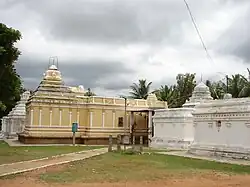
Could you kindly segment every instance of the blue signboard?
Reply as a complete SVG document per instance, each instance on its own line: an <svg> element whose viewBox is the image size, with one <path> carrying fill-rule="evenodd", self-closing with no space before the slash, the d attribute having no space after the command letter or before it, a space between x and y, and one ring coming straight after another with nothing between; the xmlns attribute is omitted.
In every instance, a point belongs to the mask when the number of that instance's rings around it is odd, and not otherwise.
<svg viewBox="0 0 250 187"><path fill-rule="evenodd" d="M74 133L78 131L78 123L72 123L72 132Z"/></svg>

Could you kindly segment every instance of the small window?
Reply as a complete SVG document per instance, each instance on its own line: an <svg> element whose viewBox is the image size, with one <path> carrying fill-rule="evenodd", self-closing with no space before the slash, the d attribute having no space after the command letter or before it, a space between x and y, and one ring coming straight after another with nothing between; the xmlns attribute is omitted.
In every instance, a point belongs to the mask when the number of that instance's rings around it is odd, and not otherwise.
<svg viewBox="0 0 250 187"><path fill-rule="evenodd" d="M119 117L118 120L118 127L123 127L123 117Z"/></svg>
<svg viewBox="0 0 250 187"><path fill-rule="evenodd" d="M216 125L219 133L220 130L222 125L220 120L216 122Z"/></svg>
<svg viewBox="0 0 250 187"><path fill-rule="evenodd" d="M221 126L221 121L220 120L216 122L216 125L219 129Z"/></svg>

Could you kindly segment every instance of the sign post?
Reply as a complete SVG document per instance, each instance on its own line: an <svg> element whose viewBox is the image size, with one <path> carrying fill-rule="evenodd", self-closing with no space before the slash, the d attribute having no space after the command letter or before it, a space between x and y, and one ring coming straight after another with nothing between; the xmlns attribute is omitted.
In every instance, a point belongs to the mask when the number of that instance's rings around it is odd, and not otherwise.
<svg viewBox="0 0 250 187"><path fill-rule="evenodd" d="M75 134L78 130L78 123L72 123L72 127L73 139L73 145L75 145Z"/></svg>

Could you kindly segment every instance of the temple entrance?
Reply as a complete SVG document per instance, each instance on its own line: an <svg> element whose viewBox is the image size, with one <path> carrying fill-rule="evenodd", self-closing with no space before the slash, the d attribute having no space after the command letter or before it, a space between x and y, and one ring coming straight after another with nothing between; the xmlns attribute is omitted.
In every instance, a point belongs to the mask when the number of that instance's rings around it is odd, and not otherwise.
<svg viewBox="0 0 250 187"><path fill-rule="evenodd" d="M143 139L143 143L144 145L148 145L150 140L152 136L152 115L153 111L151 110L137 110L135 111L130 111L130 120L129 124L130 130L130 139L132 143L133 141L133 135L135 138L135 144L140 144L140 138L142 135Z"/></svg>

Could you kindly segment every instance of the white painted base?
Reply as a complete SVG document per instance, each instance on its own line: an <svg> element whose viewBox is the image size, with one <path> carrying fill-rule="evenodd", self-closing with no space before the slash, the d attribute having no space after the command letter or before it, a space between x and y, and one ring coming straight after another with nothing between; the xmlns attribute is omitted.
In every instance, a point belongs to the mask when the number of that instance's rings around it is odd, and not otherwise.
<svg viewBox="0 0 250 187"><path fill-rule="evenodd" d="M154 130L154 137L152 138L151 147L157 148L176 149L188 149L190 145L193 141L194 133L193 119L192 112L195 110L191 108L170 108L172 109L156 110L155 111L155 115L153 116Z"/></svg>
<svg viewBox="0 0 250 187"><path fill-rule="evenodd" d="M250 160L250 147L231 146L225 145L214 145L196 144L192 144L188 152L192 154L204 156L211 156L231 158L237 159L241 159Z"/></svg>
<svg viewBox="0 0 250 187"><path fill-rule="evenodd" d="M9 139L17 137L17 133L19 133L23 131L24 130L25 122L25 116L16 116L14 117L4 117L2 121L2 131L0 133L0 137L2 136Z"/></svg>
<svg viewBox="0 0 250 187"><path fill-rule="evenodd" d="M164 148L165 149L189 149L190 146L192 142L193 141L181 139L177 139L162 137L154 137L150 140L152 140L151 143L150 147L160 149Z"/></svg>
<svg viewBox="0 0 250 187"><path fill-rule="evenodd" d="M1 131L0 134L0 140L4 139L5 136L3 131Z"/></svg>

